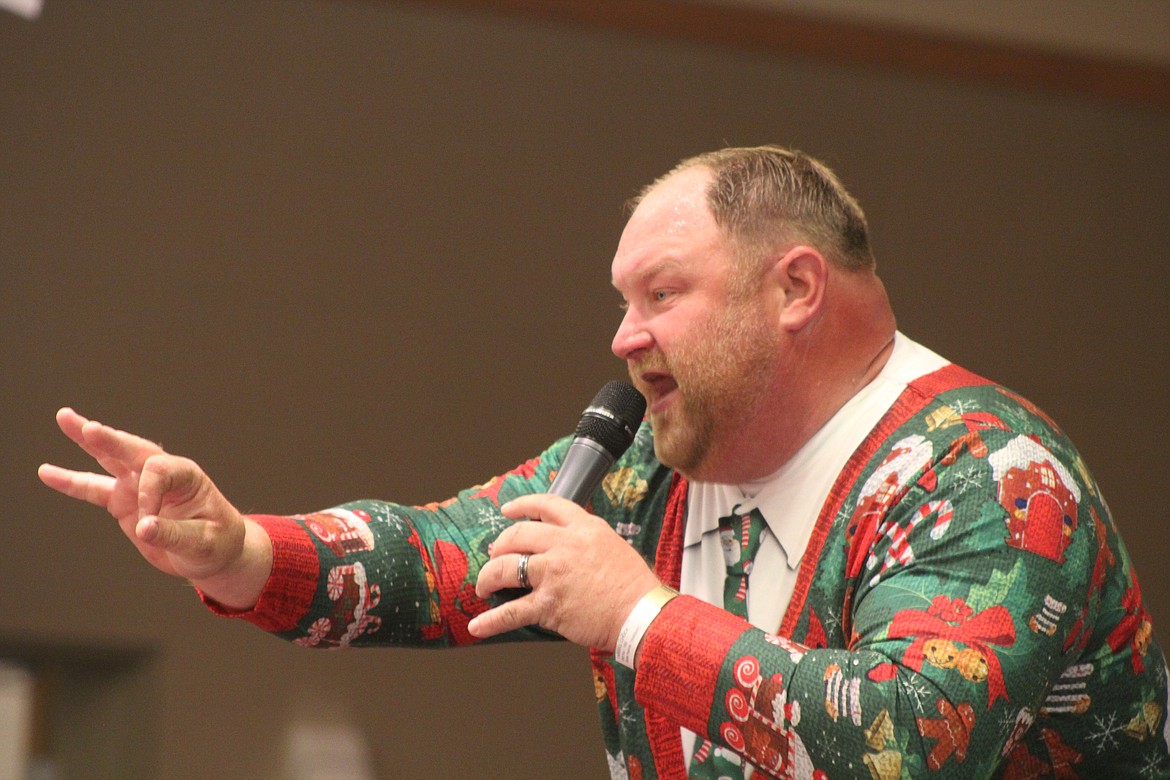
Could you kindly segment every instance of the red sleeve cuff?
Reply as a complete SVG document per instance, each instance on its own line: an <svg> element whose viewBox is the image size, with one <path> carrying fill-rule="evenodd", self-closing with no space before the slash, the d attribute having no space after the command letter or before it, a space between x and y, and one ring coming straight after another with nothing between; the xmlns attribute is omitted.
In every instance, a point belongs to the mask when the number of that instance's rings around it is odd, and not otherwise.
<svg viewBox="0 0 1170 780"><path fill-rule="evenodd" d="M742 619L690 596L680 596L667 603L648 629L642 641L642 649L635 680L635 697L644 708L658 712L678 724L700 734L706 734L721 669L735 642L750 626Z"/></svg>
<svg viewBox="0 0 1170 780"><path fill-rule="evenodd" d="M317 589L320 565L316 547L302 526L289 518L269 515L249 515L248 517L263 527L271 540L273 549L273 562L272 571L254 607L249 610L231 610L219 604L200 592L200 596L209 609L217 615L243 619L266 631L277 633L291 631L309 610Z"/></svg>

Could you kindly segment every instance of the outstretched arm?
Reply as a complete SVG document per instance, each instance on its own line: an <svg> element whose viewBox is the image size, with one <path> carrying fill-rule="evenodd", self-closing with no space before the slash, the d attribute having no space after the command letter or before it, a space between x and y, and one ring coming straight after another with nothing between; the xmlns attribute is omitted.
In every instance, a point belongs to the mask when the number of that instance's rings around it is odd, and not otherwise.
<svg viewBox="0 0 1170 780"><path fill-rule="evenodd" d="M204 594L230 609L247 609L254 605L269 575L272 564L271 542L262 527L241 515L194 461L167 453L157 444L86 418L66 407L55 416L62 431L97 462L106 473L74 471L50 464L42 465L37 474L49 488L107 509L146 560L165 573L191 580Z"/></svg>

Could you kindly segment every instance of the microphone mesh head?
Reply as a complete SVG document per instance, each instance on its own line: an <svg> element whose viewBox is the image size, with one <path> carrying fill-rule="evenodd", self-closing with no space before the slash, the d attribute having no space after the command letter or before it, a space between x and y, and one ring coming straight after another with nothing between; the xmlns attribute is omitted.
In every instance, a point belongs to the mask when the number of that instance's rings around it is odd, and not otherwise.
<svg viewBox="0 0 1170 780"><path fill-rule="evenodd" d="M596 395L579 422L575 435L589 438L599 443L616 459L630 446L645 413L646 400L638 390L627 382L615 380L606 384Z"/></svg>

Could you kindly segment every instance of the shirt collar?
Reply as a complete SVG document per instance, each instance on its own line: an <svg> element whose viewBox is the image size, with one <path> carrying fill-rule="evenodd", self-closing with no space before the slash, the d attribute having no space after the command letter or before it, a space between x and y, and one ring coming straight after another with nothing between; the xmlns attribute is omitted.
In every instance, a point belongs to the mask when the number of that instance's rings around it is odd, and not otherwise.
<svg viewBox="0 0 1170 780"><path fill-rule="evenodd" d="M698 545L705 534L719 531L719 518L735 513L746 513L758 508L763 516L768 529L783 549L790 568L796 569L806 548L817 513L813 512L792 514L791 509L797 502L803 468L793 468L791 474L779 473L772 478L753 496L748 496L739 486L715 483L692 483L688 499L688 519L684 535L684 546Z"/></svg>

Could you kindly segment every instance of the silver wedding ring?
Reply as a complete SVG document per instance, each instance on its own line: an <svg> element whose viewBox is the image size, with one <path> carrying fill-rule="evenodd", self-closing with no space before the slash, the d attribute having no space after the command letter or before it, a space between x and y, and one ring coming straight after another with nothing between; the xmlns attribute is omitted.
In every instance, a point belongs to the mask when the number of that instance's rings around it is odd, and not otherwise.
<svg viewBox="0 0 1170 780"><path fill-rule="evenodd" d="M517 570L517 576L520 587L530 589L531 587L528 575L529 559L529 554L521 554L518 561Z"/></svg>

